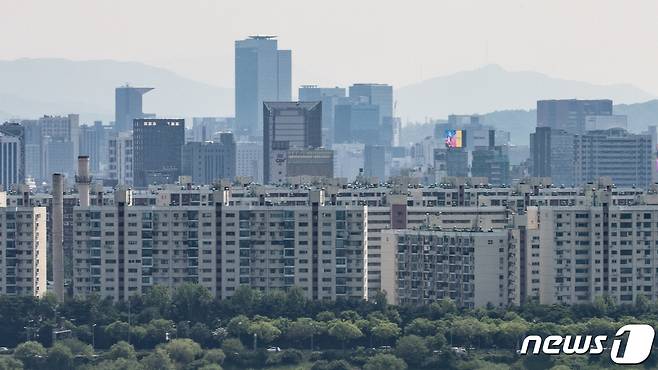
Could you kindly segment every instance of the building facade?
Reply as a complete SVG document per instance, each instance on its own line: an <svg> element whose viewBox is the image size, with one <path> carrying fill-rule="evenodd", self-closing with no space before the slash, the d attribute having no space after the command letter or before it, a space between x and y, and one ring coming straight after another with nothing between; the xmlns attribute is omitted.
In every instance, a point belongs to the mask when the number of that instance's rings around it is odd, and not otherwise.
<svg viewBox="0 0 658 370"><path fill-rule="evenodd" d="M138 187L145 187L150 184L167 184L175 183L180 175L182 147L185 140L185 119L161 119L134 119L133 124L133 141L134 185Z"/></svg>
<svg viewBox="0 0 658 370"><path fill-rule="evenodd" d="M132 130L133 126L133 120L138 119L145 118L145 115L143 111L143 95L154 89L147 87L132 87L127 85L115 88L115 117L114 130L117 132L123 132Z"/></svg>
<svg viewBox="0 0 658 370"><path fill-rule="evenodd" d="M284 165L288 150L299 149L320 148L322 144L322 102L264 102L263 107L263 155L264 173L263 178L265 183L269 183L274 176L272 172L272 161L276 161L280 167Z"/></svg>
<svg viewBox="0 0 658 370"><path fill-rule="evenodd" d="M182 149L182 169L181 174L191 176L194 183L199 184L211 184L220 179L224 179L233 180L236 175L236 146L232 133L221 133L219 142L190 142L184 145Z"/></svg>
<svg viewBox="0 0 658 370"><path fill-rule="evenodd" d="M363 206L326 206L321 191L309 193L308 205L290 207L272 205L250 206L233 206L229 204L228 191L214 191L206 206L165 205L147 206L132 205L130 191L119 191L114 206L78 207L74 212L75 227L74 260L74 294L84 296L94 293L121 301L132 295L142 294L156 284L173 288L185 282L199 283L219 298L230 297L239 286L245 285L265 292L300 287L308 299L365 298L367 293L367 208Z"/></svg>
<svg viewBox="0 0 658 370"><path fill-rule="evenodd" d="M47 288L46 265L47 258L46 221L46 207L7 207L0 201L0 295L21 295L41 297L46 293ZM0 200L6 200L6 193L0 193Z"/></svg>
<svg viewBox="0 0 658 370"><path fill-rule="evenodd" d="M257 137L262 133L261 127L263 120L262 104L266 101L290 101L292 93L291 76L291 50L279 50L277 41L274 36L251 36L247 39L235 41L235 106L237 135L245 134Z"/></svg>

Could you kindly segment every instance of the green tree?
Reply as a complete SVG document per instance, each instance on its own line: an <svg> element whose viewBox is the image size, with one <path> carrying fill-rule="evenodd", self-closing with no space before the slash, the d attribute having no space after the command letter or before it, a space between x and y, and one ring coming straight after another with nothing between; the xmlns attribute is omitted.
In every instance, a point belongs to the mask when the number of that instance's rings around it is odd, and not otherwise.
<svg viewBox="0 0 658 370"><path fill-rule="evenodd" d="M247 332L251 335L256 335L258 341L267 344L271 343L273 341L281 335L281 331L275 326L271 322L265 321L257 321L251 323Z"/></svg>
<svg viewBox="0 0 658 370"><path fill-rule="evenodd" d="M150 345L154 345L165 342L167 338L167 334L171 338L175 332L175 326L173 321L162 319L157 319L149 322L149 323L146 327L146 340Z"/></svg>
<svg viewBox="0 0 658 370"><path fill-rule="evenodd" d="M210 350L206 350L203 356L203 360L204 360L209 363L216 364L223 364L226 357L225 352L221 349L208 349Z"/></svg>
<svg viewBox="0 0 658 370"><path fill-rule="evenodd" d="M130 344L124 341L120 341L111 346L107 354L107 358L114 360L121 358L132 360L136 359L136 353L134 347Z"/></svg>
<svg viewBox="0 0 658 370"><path fill-rule="evenodd" d="M125 322L121 321L116 321L106 326L104 330L106 335L114 342L117 342L121 340L126 340L129 338L130 328L129 324Z"/></svg>
<svg viewBox="0 0 658 370"><path fill-rule="evenodd" d="M417 335L423 337L431 336L437 334L437 329L436 324L432 321L425 318L416 318L408 324L405 328L405 334L410 335Z"/></svg>
<svg viewBox="0 0 658 370"><path fill-rule="evenodd" d="M75 338L66 338L57 342L69 348L74 356L81 356L90 357L94 355L94 351L91 345L81 341Z"/></svg>
<svg viewBox="0 0 658 370"><path fill-rule="evenodd" d="M241 355L245 352L245 348L239 339L235 338L230 338L223 341L222 345L222 349L228 359L235 361L240 358Z"/></svg>
<svg viewBox="0 0 658 370"><path fill-rule="evenodd" d="M396 355L404 360L408 364L415 366L422 364L423 360L430 354L429 350L425 342L422 338L415 335L402 336L396 343L395 350Z"/></svg>
<svg viewBox="0 0 658 370"><path fill-rule="evenodd" d="M144 368L142 364L137 361L133 359L128 359L121 358L114 360L109 360L103 361L97 364L89 365L86 367L82 367L82 370L143 370Z"/></svg>
<svg viewBox="0 0 658 370"><path fill-rule="evenodd" d="M47 354L46 349L40 343L33 341L30 341L19 344L14 351L14 357L19 360L23 363L26 369L37 369L41 367L45 362Z"/></svg>
<svg viewBox="0 0 658 370"><path fill-rule="evenodd" d="M363 368L363 370L406 370L407 366L405 362L401 359L391 354L378 354L370 358L369 358Z"/></svg>
<svg viewBox="0 0 658 370"><path fill-rule="evenodd" d="M176 367L166 351L162 348L158 348L151 353L151 354L144 358L141 362L145 370L175 370Z"/></svg>
<svg viewBox="0 0 658 370"><path fill-rule="evenodd" d="M359 328L354 324L350 322L342 320L333 320L329 325L328 334L333 337L337 339L341 343L343 350L347 343L352 341L363 336L363 334Z"/></svg>
<svg viewBox="0 0 658 370"><path fill-rule="evenodd" d="M201 285L188 283L180 286L175 290L172 296L172 303L171 308L173 316L177 322L179 321L188 320L194 322L202 322L206 319L206 315L212 301L212 297L209 291Z"/></svg>
<svg viewBox="0 0 658 370"><path fill-rule="evenodd" d="M57 342L48 352L48 357L46 362L48 369L57 370L68 370L73 368L73 364L74 356L70 349L63 344Z"/></svg>
<svg viewBox="0 0 658 370"><path fill-rule="evenodd" d="M176 362L185 365L190 363L196 358L202 354L202 350L199 344L188 338L182 339L176 339L171 341L164 346L164 348L167 352L170 358Z"/></svg>
<svg viewBox="0 0 658 370"><path fill-rule="evenodd" d="M397 324L386 321L381 321L372 328L372 334L376 340L380 343L386 344L390 340L400 335L401 331Z"/></svg>
<svg viewBox="0 0 658 370"><path fill-rule="evenodd" d="M205 324L201 323L196 323L189 329L189 337L199 344L204 345L208 345L212 338L212 333L209 328Z"/></svg>
<svg viewBox="0 0 658 370"><path fill-rule="evenodd" d="M243 315L239 315L232 318L229 322L227 326L228 333L232 335L238 337L248 334L249 328L251 324L251 320L247 316Z"/></svg>
<svg viewBox="0 0 658 370"><path fill-rule="evenodd" d="M301 343L309 341L312 349L313 346L313 337L319 333L320 327L319 323L312 319L308 318L299 318L290 324L286 332L286 337L292 341L297 343Z"/></svg>
<svg viewBox="0 0 658 370"><path fill-rule="evenodd" d="M222 370L222 367L218 364L207 364L200 367L199 366L199 370Z"/></svg>
<svg viewBox="0 0 658 370"><path fill-rule="evenodd" d="M4 356L0 357L0 370L23 370L24 368L23 364L20 360L7 356Z"/></svg>

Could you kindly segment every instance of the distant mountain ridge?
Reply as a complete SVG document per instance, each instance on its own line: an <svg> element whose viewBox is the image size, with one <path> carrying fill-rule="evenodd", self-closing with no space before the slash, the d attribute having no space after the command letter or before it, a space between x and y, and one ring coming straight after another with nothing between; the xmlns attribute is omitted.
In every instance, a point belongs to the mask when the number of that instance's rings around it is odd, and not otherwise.
<svg viewBox="0 0 658 370"><path fill-rule="evenodd" d="M0 61L0 119L37 117L46 114L80 113L82 122L98 119L109 121L114 119L114 88L128 83L134 86L155 87L144 98L144 112L173 117L210 116L231 116L234 110L233 88L215 86L186 78L166 69L140 63L107 60L74 61L62 59L19 59L10 61ZM403 119L412 118L423 123L426 117L445 118L452 113L461 114L480 113L486 115L485 121L497 127L511 131L514 142L527 142L527 135L535 126L534 107L538 98L612 98L616 104L615 113L628 115L631 131L645 130L647 125L658 123L658 103L651 94L630 85L596 85L553 78L537 72L510 72L496 65L489 65L478 69L430 79L396 90L397 112Z"/></svg>
<svg viewBox="0 0 658 370"><path fill-rule="evenodd" d="M128 83L134 86L148 86L156 89L146 95L144 101L145 112L178 117L211 115L218 116L233 115L233 89L214 86L191 80L165 69L134 62L123 62L108 60L74 61L62 59L19 59L10 61L0 61L0 111L5 111L0 116L25 117L35 117L48 114L80 113L83 122L95 119L114 120L114 88Z"/></svg>
<svg viewBox="0 0 658 370"><path fill-rule="evenodd" d="M460 72L445 76L433 78L400 88L396 90L397 114L405 120L422 122L429 118L445 118L450 114L464 114L493 112L503 109L535 109L537 100L543 99L594 98L610 98L616 103L630 104L655 99L653 95L630 84L599 85L583 82L554 78L541 73L528 71L508 71L497 65L488 65L477 69Z"/></svg>

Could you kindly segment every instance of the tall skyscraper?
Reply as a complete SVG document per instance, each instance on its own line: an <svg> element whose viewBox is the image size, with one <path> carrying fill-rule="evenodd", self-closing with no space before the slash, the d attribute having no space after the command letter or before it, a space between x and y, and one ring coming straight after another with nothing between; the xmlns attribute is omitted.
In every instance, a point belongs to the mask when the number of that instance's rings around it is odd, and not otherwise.
<svg viewBox="0 0 658 370"><path fill-rule="evenodd" d="M250 36L248 39L235 41L235 110L238 133L258 136L262 132L260 128L263 121L262 110L262 102L267 101L291 101L291 50L278 50L277 41L274 36Z"/></svg>
<svg viewBox="0 0 658 370"><path fill-rule="evenodd" d="M126 132L112 132L108 140L107 151L108 164L105 174L106 184L109 186L123 185L132 186L134 182L134 163L133 136L131 131Z"/></svg>
<svg viewBox="0 0 658 370"><path fill-rule="evenodd" d="M115 122L114 126L115 130L119 132L131 130L133 127L133 120L135 119L144 118L143 105L143 95L154 89L147 87L132 87L127 85L115 88Z"/></svg>
<svg viewBox="0 0 658 370"><path fill-rule="evenodd" d="M38 119L37 124L40 130L42 150L46 151L43 158L46 160L45 173L41 173L41 179L46 180L54 173L64 174L67 178L71 178L76 174L77 158L79 154L79 115L75 114L70 114L66 116L45 116Z"/></svg>
<svg viewBox="0 0 658 370"><path fill-rule="evenodd" d="M236 145L232 133L220 133L218 142L191 142L187 143L183 146L182 159L182 175L188 175L192 177L192 181L196 184L212 184L214 181L223 179L234 180L236 173Z"/></svg>
<svg viewBox="0 0 658 370"><path fill-rule="evenodd" d="M337 87L319 87L315 85L304 85L299 88L299 101L321 101L323 106L322 113L322 120L323 144L327 147L331 147L334 142L335 123L334 116L334 108L341 98L345 98L346 94L345 88Z"/></svg>
<svg viewBox="0 0 658 370"><path fill-rule="evenodd" d="M369 83L365 84L361 83L359 84L355 84L349 87L349 94L350 98L366 97L368 103L379 106L380 117L379 121L381 125L385 117L393 117L393 89L391 85Z"/></svg>
<svg viewBox="0 0 658 370"><path fill-rule="evenodd" d="M271 167L282 167L287 157L286 152L291 149L297 149L318 148L322 146L322 102L264 102L263 107L263 138L264 148L263 152L264 174L264 182L268 183L272 178Z"/></svg>
<svg viewBox="0 0 658 370"><path fill-rule="evenodd" d="M560 185L572 185L575 183L574 172L575 150L574 135L563 130L546 127L537 127L534 133L530 133L530 172L533 177L551 177L553 184Z"/></svg>
<svg viewBox="0 0 658 370"><path fill-rule="evenodd" d="M26 160L25 156L26 148L26 137L25 127L18 123L14 123L6 122L0 126L0 136L4 135L10 137L16 138L19 142L19 148L17 168L16 169L17 183L22 183L25 179L25 172ZM2 171L3 165L0 160L0 172ZM1 180L0 184L4 184Z"/></svg>
<svg viewBox="0 0 658 370"><path fill-rule="evenodd" d="M563 130L570 133L581 134L585 132L586 128L586 116L610 116L613 112L613 104L612 100L585 100L569 99L567 100L543 100L537 101L537 126Z"/></svg>
<svg viewBox="0 0 658 370"><path fill-rule="evenodd" d="M0 131L0 190L5 189L9 189L14 185L21 183L23 180L20 176L22 172L22 165L23 161L21 151L21 141L19 137L8 135Z"/></svg>
<svg viewBox="0 0 658 370"><path fill-rule="evenodd" d="M133 125L134 169L134 186L139 187L145 187L151 184L162 184L175 183L180 175L181 157L181 151L185 138L185 124L184 119L134 119Z"/></svg>
<svg viewBox="0 0 658 370"><path fill-rule="evenodd" d="M106 163L107 143L106 130L101 121L97 121L92 125L80 125L79 146L79 154L89 156L91 172L96 175L99 175L101 170L101 163Z"/></svg>
<svg viewBox="0 0 658 370"><path fill-rule="evenodd" d="M370 103L365 99L357 99L355 102L350 99L338 103L335 107L335 130L334 143L359 143L371 145L376 145L381 143L380 136L382 132L381 128L380 113L380 106Z"/></svg>

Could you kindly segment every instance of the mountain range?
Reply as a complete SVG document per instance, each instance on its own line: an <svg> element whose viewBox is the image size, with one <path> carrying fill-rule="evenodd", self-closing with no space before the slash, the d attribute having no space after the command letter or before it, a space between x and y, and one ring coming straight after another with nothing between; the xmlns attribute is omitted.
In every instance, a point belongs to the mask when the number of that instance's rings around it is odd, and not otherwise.
<svg viewBox="0 0 658 370"><path fill-rule="evenodd" d="M99 119L106 121L114 120L114 88L127 83L134 86L155 87L144 98L144 112L171 117L211 116L232 116L234 109L233 88L220 87L187 78L169 70L140 63L109 60L76 61L61 59L19 59L0 62L0 120L37 117L46 114L80 113L83 122ZM616 103L615 114L628 114L631 131L643 131L647 125L658 123L658 103L651 94L629 84L600 85L554 78L540 73L508 71L496 65L488 65L481 68L427 80L395 90L396 112L404 121L424 122L429 117L444 118L453 113L460 114L483 113L488 124L511 131L513 142L527 143L528 134L535 126L534 108L538 99L551 98L610 98Z"/></svg>
<svg viewBox="0 0 658 370"><path fill-rule="evenodd" d="M76 61L60 59L20 59L9 61L0 61L0 112L0 116L23 117L36 117L47 114L81 113L82 122L95 119L114 120L114 88L128 83L133 86L155 87L144 98L144 112L173 117L202 116L225 116L233 114L233 89L219 87L191 80L165 69L134 62L122 62L110 60Z"/></svg>
<svg viewBox="0 0 658 370"><path fill-rule="evenodd" d="M503 109L535 109L537 99L566 99L570 98L591 99L610 98L616 103L636 103L653 99L654 95L628 84L600 85L554 78L541 73L526 71L508 71L497 65L488 65L477 69L429 79L396 90L395 98L398 103L396 113L406 121L422 122L429 118L444 118L451 114L466 114L491 112Z"/></svg>

